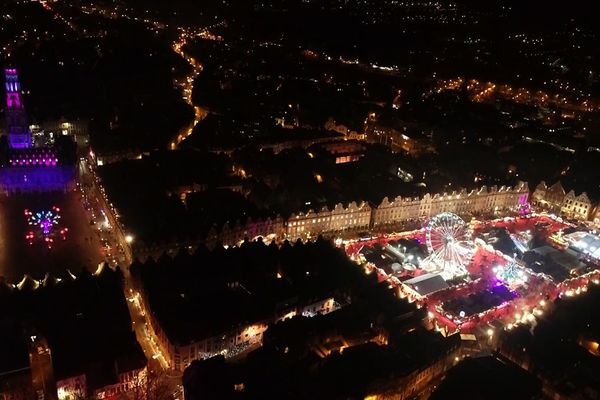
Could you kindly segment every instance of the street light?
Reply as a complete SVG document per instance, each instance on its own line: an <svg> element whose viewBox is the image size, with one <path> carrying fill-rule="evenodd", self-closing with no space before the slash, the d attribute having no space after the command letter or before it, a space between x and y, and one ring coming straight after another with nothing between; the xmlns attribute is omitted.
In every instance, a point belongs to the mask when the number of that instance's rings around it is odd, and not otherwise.
<svg viewBox="0 0 600 400"><path fill-rule="evenodd" d="M127 244L131 244L133 241L133 236L131 235L126 235L125 238L125 240Z"/></svg>

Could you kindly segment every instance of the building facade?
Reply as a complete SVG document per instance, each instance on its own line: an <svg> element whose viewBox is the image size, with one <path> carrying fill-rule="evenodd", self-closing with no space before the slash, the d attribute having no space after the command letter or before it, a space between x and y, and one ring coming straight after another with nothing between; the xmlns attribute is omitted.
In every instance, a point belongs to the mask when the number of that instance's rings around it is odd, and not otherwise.
<svg viewBox="0 0 600 400"><path fill-rule="evenodd" d="M417 394L421 393L437 378L441 377L457 363L457 360L461 354L461 344L459 335L452 335L444 339L443 349L432 359L423 361L412 366L406 373L399 376L390 377L383 382L377 382L371 390L370 395L366 396L364 400L403 400L418 397Z"/></svg>
<svg viewBox="0 0 600 400"><path fill-rule="evenodd" d="M32 147L32 137L28 127L27 118L23 102L21 96L21 87L17 70L13 68L5 68L5 75L6 101L6 120L9 143L11 149L24 149Z"/></svg>
<svg viewBox="0 0 600 400"><path fill-rule="evenodd" d="M365 231L374 228L427 218L443 212L451 212L461 215L484 213L492 213L496 211L518 211L521 206L527 203L529 196L528 183L522 182L513 187L484 187L469 192L464 190L440 194L426 194L422 197L398 197L390 201L386 196L378 206L373 207L366 202L351 202L347 205L338 202L331 210L327 206L317 210L310 209L305 212L292 213L287 219L280 216L263 219L249 219L244 223L227 224L211 229L204 238L185 243L173 243L151 246L139 246L134 249L136 257L144 261L148 256L157 257L164 253L175 255L181 247L188 247L192 249L201 243L211 246L219 242L225 245L237 245L247 238L251 240L262 236L265 240L280 239L292 240L315 238L322 234Z"/></svg>
<svg viewBox="0 0 600 400"><path fill-rule="evenodd" d="M366 136L368 141L372 143L378 143L387 145L394 151L403 152L413 156L417 156L430 151L430 146L428 142L425 138L419 137L415 132L411 133L407 132L406 126L401 130L385 125L377 123L370 123L366 130L367 134Z"/></svg>
<svg viewBox="0 0 600 400"><path fill-rule="evenodd" d="M147 391L151 390L151 383L147 383L147 367L139 368L128 370L119 371L117 366L115 366L115 374L117 378L113 383L109 383L98 388L93 391L94 398L99 399L117 399L123 397L127 397L127 394L139 394L144 395Z"/></svg>
<svg viewBox="0 0 600 400"><path fill-rule="evenodd" d="M551 212L559 212L562 206L566 193L562 185L559 181L548 187L544 181L541 181L537 186L532 195L532 204L542 208Z"/></svg>
<svg viewBox="0 0 600 400"><path fill-rule="evenodd" d="M586 192L580 194L576 194L573 189L567 193L562 185L559 181L548 187L543 180L537 186L532 195L532 204L544 210L565 216L565 217L580 220L587 220L595 217L593 210L593 205Z"/></svg>
<svg viewBox="0 0 600 400"><path fill-rule="evenodd" d="M330 313L336 309L333 297L326 297L305 303L300 303L278 309L274 314L257 321L247 321L234 328L205 337L199 337L187 343L178 343L171 339L161 325L159 320L152 312L146 300L147 297L142 288L140 299L146 311L146 318L162 354L171 368L182 371L194 360L206 359L218 355L232 356L245 349L262 344L263 334L268 328L269 324L292 318L297 315L312 316Z"/></svg>
<svg viewBox="0 0 600 400"><path fill-rule="evenodd" d="M26 192L63 191L73 190L74 186L75 168L70 161L64 145L58 146L53 145L33 146L32 134L27 123L27 118L21 95L21 87L16 69L8 67L5 71L6 103L6 120L8 148L0 150L0 194L6 194Z"/></svg>
<svg viewBox="0 0 600 400"><path fill-rule="evenodd" d="M52 132L56 135L68 135L73 137L75 142L79 148L89 148L89 139L88 126L89 124L87 120L72 120L58 119L60 120L46 121L40 126L38 128L44 131Z"/></svg>
<svg viewBox="0 0 600 400"><path fill-rule="evenodd" d="M561 214L565 215L567 218L571 218L581 220L588 220L590 214L592 209L592 205L590 200L588 197L586 192L583 192L577 196L572 189L565 196L563 200L561 210Z"/></svg>
<svg viewBox="0 0 600 400"><path fill-rule="evenodd" d="M365 140L366 136L364 132L364 126L360 126L355 124L355 126L351 126L351 124L345 124L335 120L334 118L329 118L327 122L324 124L324 128L329 131L333 131L342 134L346 139L357 140Z"/></svg>
<svg viewBox="0 0 600 400"><path fill-rule="evenodd" d="M0 194L8 195L18 193L58 191L66 192L75 189L75 178L76 172L74 167L70 166L53 166L49 167L31 166L15 166L17 167L0 168Z"/></svg>
<svg viewBox="0 0 600 400"><path fill-rule="evenodd" d="M339 202L331 211L326 206L317 211L309 210L305 213L293 213L288 219L286 223L286 238L292 239L316 237L320 234L328 232L338 232L347 230L368 229L370 225L372 209L367 202L358 203L352 202L346 207Z"/></svg>
<svg viewBox="0 0 600 400"><path fill-rule="evenodd" d="M488 188L484 186L477 190L467 191L463 190L440 194L425 194L422 198L416 197L397 197L391 201L386 197L373 211L372 223L373 227L399 223L422 218L427 218L443 212L452 212L459 215L483 213L508 210L518 211L519 206L527 203L529 192L528 184L522 181L513 188L504 186L499 188L495 186Z"/></svg>
<svg viewBox="0 0 600 400"><path fill-rule="evenodd" d="M362 141L354 140L343 140L339 141L334 141L323 144L319 146L335 158L335 163L339 164L358 161L363 156L366 149Z"/></svg>

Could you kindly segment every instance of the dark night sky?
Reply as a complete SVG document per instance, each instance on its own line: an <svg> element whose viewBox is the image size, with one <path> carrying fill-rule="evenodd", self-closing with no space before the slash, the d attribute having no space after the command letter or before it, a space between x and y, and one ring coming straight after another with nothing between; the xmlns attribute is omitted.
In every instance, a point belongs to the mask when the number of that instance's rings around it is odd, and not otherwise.
<svg viewBox="0 0 600 400"><path fill-rule="evenodd" d="M563 1L549 0L545 1L539 0L508 0L499 2L495 1L467 0L452 1L452 2L476 8L495 8L503 4L512 7L514 14L520 16L524 22L528 22L540 28L545 28L552 30L553 24L568 21L573 18L592 27L596 26L595 22L597 18L593 1Z"/></svg>

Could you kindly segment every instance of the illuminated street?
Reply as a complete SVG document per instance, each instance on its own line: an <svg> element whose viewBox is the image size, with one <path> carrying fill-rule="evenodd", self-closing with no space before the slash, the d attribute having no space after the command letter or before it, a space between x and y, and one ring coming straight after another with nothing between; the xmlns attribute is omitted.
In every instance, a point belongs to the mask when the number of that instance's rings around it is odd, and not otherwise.
<svg viewBox="0 0 600 400"><path fill-rule="evenodd" d="M106 199L92 168L87 160L82 159L79 164L81 181L79 188L87 210L87 214L97 230L104 247L103 249L106 260L113 266L120 265L129 265L132 260L130 245L127 239L133 240L132 236L124 233L115 216L114 209L107 203Z"/></svg>
<svg viewBox="0 0 600 400"><path fill-rule="evenodd" d="M180 29L179 39L174 42L172 46L174 52L186 60L192 69L190 73L180 81L175 81L176 85L179 86L182 92L182 96L186 103L194 109L194 118L189 127L183 128L181 133L171 142L170 149L176 149L183 140L191 135L194 128L201 120L205 118L206 114L201 108L193 103L192 98L192 94L194 83L196 78L202 71L202 65L192 57L185 53L184 48L189 40L198 37L212 37L208 31L203 29L198 32L189 32L184 29Z"/></svg>

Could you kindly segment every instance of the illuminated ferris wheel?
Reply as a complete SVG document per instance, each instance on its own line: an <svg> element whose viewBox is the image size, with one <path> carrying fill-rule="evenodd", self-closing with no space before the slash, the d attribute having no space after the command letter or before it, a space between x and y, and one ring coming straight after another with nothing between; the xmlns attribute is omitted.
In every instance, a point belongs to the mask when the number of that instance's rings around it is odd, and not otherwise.
<svg viewBox="0 0 600 400"><path fill-rule="evenodd" d="M440 272L444 279L450 279L454 277L467 274L466 266L471 258L472 252L472 247L470 242L471 236L470 231L466 223L460 217L453 213L445 212L432 217L426 227L426 242L429 253L423 264L425 269L431 272Z"/></svg>

